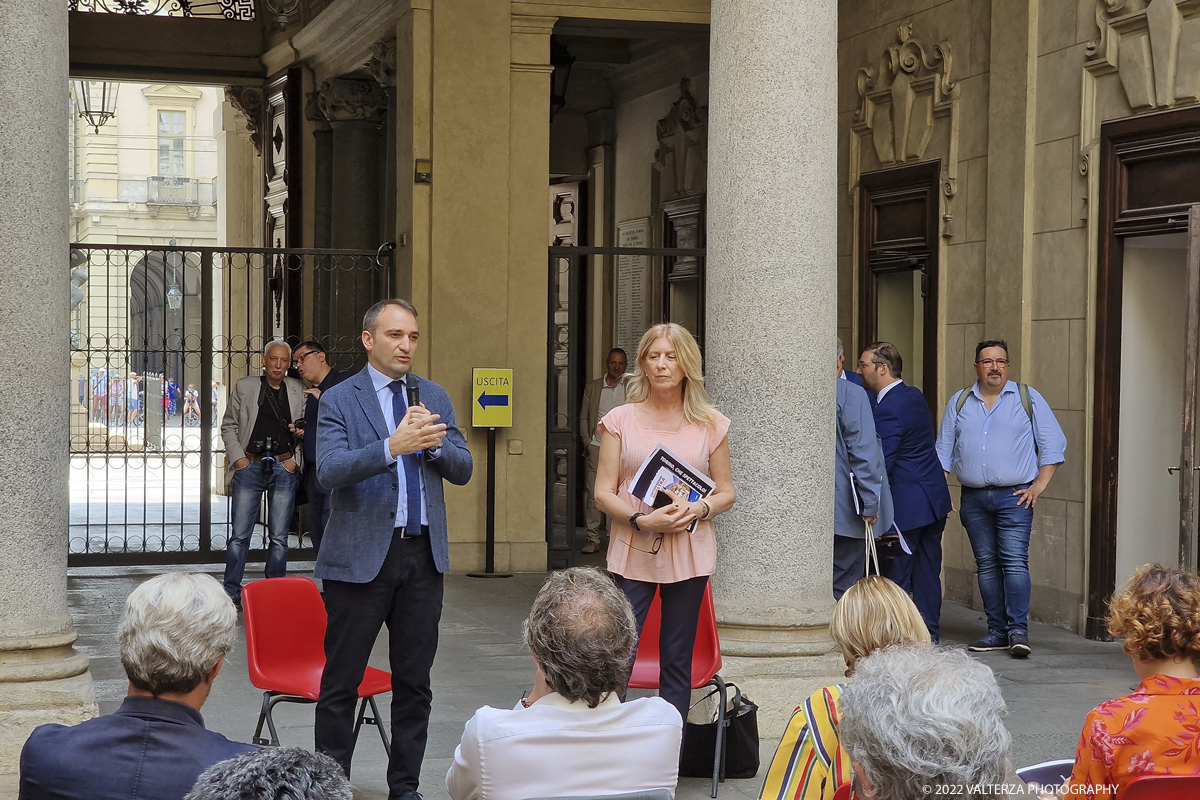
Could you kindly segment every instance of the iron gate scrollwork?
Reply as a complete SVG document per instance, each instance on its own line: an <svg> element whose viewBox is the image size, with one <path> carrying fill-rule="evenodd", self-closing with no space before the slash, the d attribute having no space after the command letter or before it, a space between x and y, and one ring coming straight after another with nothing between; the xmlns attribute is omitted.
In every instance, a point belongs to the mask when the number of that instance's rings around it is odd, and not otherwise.
<svg viewBox="0 0 1200 800"><path fill-rule="evenodd" d="M231 385L241 376L262 374L262 351L268 341L280 337L293 346L308 338L322 342L332 367L358 369L366 362L357 332L365 308L393 291L392 262L389 251L143 247L72 245L70 259L72 269L69 564L74 565L202 563L222 562L232 520L223 481L225 456L219 428ZM312 549L301 529L289 538L293 558L312 558ZM265 531L258 523L251 541L251 559L264 559ZM344 319L331 319L326 309L335 304Z"/></svg>

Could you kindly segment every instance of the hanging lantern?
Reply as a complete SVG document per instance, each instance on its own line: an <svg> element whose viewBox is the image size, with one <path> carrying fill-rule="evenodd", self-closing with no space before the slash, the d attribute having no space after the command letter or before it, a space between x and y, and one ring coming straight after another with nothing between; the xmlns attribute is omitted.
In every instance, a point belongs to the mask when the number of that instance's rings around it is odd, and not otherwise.
<svg viewBox="0 0 1200 800"><path fill-rule="evenodd" d="M84 79L72 80L72 93L78 116L85 119L98 135L99 128L115 116L119 83L107 81L95 81Z"/></svg>

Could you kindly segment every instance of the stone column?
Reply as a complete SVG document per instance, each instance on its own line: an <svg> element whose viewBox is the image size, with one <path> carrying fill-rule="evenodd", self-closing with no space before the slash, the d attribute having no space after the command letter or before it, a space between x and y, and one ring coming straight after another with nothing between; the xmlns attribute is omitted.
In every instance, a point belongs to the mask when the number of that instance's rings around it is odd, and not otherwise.
<svg viewBox="0 0 1200 800"><path fill-rule="evenodd" d="M383 168L381 127L386 104L386 94L374 80L338 79L321 83L317 103L332 127L332 207L330 237L332 248L376 250L382 242L380 230L380 191ZM341 349L353 349L361 333L361 318L366 309L378 299L372 273L363 268L351 271L335 270L330 302L332 346Z"/></svg>
<svg viewBox="0 0 1200 800"><path fill-rule="evenodd" d="M837 0L713 0L711 19L708 176L708 224L706 372L714 403L734 421L729 434L738 504L716 522L720 553L713 582L727 678L739 681L759 704L763 736L780 736L789 712L816 688L839 680L845 667L832 649L827 630L832 606L833 482L835 413Z"/></svg>
<svg viewBox="0 0 1200 800"><path fill-rule="evenodd" d="M20 748L34 727L47 723L76 724L97 714L87 657L72 648L76 637L67 605L69 333L68 194L68 26L66 5L22 0L0 0L0 74L5 76L5 97L10 106L0 118L0 246L8 265L0 271L0 329L4 334L9 369L0 387L0 413L7 433L0 469L0 795L14 798Z"/></svg>

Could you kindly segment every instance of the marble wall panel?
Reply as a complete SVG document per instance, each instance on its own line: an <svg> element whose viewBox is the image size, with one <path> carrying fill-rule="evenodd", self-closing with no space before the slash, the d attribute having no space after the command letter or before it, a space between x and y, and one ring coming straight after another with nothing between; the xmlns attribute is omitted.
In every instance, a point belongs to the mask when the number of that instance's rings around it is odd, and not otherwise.
<svg viewBox="0 0 1200 800"><path fill-rule="evenodd" d="M1038 54L1042 55L1069 47L1076 43L1076 16L1078 12L1077 0L1040 0L1038 23Z"/></svg>
<svg viewBox="0 0 1200 800"><path fill-rule="evenodd" d="M1082 67L1086 46L1079 44L1039 57L1037 66L1036 119L1036 142L1046 142L1067 138L1078 133L1080 124L1082 94L1081 89Z"/></svg>
<svg viewBox="0 0 1200 800"><path fill-rule="evenodd" d="M1074 177L1076 173L1076 138L1069 138L1037 145L1035 149L1035 233L1060 230L1076 226L1073 216Z"/></svg>
<svg viewBox="0 0 1200 800"><path fill-rule="evenodd" d="M957 202L965 211L966 223L964 227L964 242L980 242L986 239L987 225L987 158L983 157L960 163L960 178L965 172L967 176L967 188L965 194L960 190Z"/></svg>
<svg viewBox="0 0 1200 800"><path fill-rule="evenodd" d="M1084 318L1088 316L1087 299L1086 229L1076 228L1065 230L1034 235L1033 300L1032 319L1042 319Z"/></svg>
<svg viewBox="0 0 1200 800"><path fill-rule="evenodd" d="M1082 411L1086 409L1088 363L1087 362L1087 329L1088 321L1084 319L1075 319L1070 321L1070 333L1068 363L1068 400L1065 408Z"/></svg>
<svg viewBox="0 0 1200 800"><path fill-rule="evenodd" d="M983 242L954 244L949 247L946 268L948 272L948 290L946 300L946 319L949 324L978 323L984 321L984 301L985 271L984 266L985 246Z"/></svg>
<svg viewBox="0 0 1200 800"><path fill-rule="evenodd" d="M1033 361L1030 382L1043 396L1052 409L1069 408L1069 384L1070 320L1043 320L1032 322Z"/></svg>

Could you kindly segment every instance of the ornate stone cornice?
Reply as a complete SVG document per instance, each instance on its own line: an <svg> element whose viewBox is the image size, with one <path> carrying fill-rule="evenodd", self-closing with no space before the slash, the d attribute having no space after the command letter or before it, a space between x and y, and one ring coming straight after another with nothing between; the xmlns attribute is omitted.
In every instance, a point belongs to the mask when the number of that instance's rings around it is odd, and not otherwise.
<svg viewBox="0 0 1200 800"><path fill-rule="evenodd" d="M379 121L386 106L387 100L386 94L377 82L367 80L336 79L322 82L317 94L317 107L329 122L355 121Z"/></svg>
<svg viewBox="0 0 1200 800"><path fill-rule="evenodd" d="M912 23L906 20L897 28L897 40L884 51L877 65L859 68L857 79L859 103L851 125L854 135L851 143L849 184L852 203L862 169L862 140L870 139L879 166L884 167L924 160L936 127L940 124L946 126L938 154L943 163L941 178L943 237L953 237L952 199L957 195L959 86L952 78L953 51L948 41L927 45L914 38Z"/></svg>
<svg viewBox="0 0 1200 800"><path fill-rule="evenodd" d="M859 103L853 126L860 132L871 130L879 158L882 164L901 163L922 158L933 131L933 118L949 115L957 86L951 79L952 49L947 41L928 48L912 38L913 31L911 21L899 25L897 42L886 49L877 68L864 67L859 70L857 80ZM930 105L927 113L919 113L918 103ZM885 117L877 118L878 109L887 106Z"/></svg>
<svg viewBox="0 0 1200 800"><path fill-rule="evenodd" d="M371 46L372 58L367 62L366 66L378 83L385 88L390 88L396 86L396 72L397 44L394 38L379 40Z"/></svg>
<svg viewBox="0 0 1200 800"><path fill-rule="evenodd" d="M251 86L226 86L225 95L228 102L245 117L250 134L250 140L260 157L262 154L261 131L264 108L264 99L261 87Z"/></svg>
<svg viewBox="0 0 1200 800"><path fill-rule="evenodd" d="M1130 107L1136 112L1191 104L1200 100L1200 6L1193 0L1151 0L1147 3L1132 3L1125 0L1105 0L1105 7L1097 6L1095 14L1100 37L1089 44L1084 64L1085 70L1098 77L1117 72Z"/></svg>

